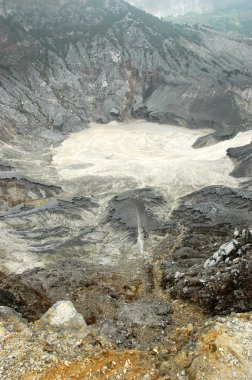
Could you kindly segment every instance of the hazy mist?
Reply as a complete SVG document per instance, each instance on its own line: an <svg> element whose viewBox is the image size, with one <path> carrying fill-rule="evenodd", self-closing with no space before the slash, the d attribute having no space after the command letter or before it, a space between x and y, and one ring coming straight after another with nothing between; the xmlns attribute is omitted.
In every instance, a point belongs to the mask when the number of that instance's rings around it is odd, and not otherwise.
<svg viewBox="0 0 252 380"><path fill-rule="evenodd" d="M190 12L199 13L205 13L212 12L229 10L233 8L237 9L249 7L251 8L251 1L245 0L186 0L157 0L154 3L153 0L130 0L129 2L134 5L154 14L158 16L174 15L175 16L185 14Z"/></svg>

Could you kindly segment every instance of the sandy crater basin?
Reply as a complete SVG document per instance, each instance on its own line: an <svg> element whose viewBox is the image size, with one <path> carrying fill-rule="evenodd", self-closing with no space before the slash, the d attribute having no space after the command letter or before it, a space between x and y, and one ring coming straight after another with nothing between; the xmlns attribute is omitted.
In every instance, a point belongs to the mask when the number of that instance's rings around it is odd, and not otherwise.
<svg viewBox="0 0 252 380"><path fill-rule="evenodd" d="M168 125L161 125L144 121L131 121L122 123L114 122L104 125L92 123L89 128L77 133L72 134L57 148L53 152L53 164L62 179L71 180L79 177L92 176L98 177L131 178L141 187L148 186L153 186L165 189L176 197L209 185L215 184L237 187L240 181L232 177L230 173L233 169L233 164L226 154L226 150L230 147L239 146L250 143L252 136L252 131L240 133L232 139L224 141L214 145L198 149L191 147L198 138L207 133L206 130L194 130Z"/></svg>

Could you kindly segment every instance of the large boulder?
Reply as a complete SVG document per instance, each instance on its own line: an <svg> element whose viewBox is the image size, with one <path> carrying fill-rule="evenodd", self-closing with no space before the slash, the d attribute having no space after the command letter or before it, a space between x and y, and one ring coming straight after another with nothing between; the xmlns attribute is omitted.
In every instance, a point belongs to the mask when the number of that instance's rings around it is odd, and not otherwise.
<svg viewBox="0 0 252 380"><path fill-rule="evenodd" d="M81 328L79 329L87 328L87 325L82 315L76 311L74 306L71 301L60 301L55 304L44 314L40 320L40 322L56 327L73 328Z"/></svg>

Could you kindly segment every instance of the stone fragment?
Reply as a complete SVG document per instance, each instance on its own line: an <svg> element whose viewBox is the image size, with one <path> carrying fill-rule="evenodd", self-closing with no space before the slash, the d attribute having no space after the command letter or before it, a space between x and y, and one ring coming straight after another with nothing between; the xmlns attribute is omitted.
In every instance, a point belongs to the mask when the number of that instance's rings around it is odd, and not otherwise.
<svg viewBox="0 0 252 380"><path fill-rule="evenodd" d="M21 314L8 307L2 306L0 306L0 324L10 331L14 331L19 332L28 327L28 323L26 319L23 318Z"/></svg>
<svg viewBox="0 0 252 380"><path fill-rule="evenodd" d="M8 307L2 306L0 306L0 341L16 333L24 333L29 334L30 332L29 326L27 320L24 319L21 314L20 314L16 312L12 309Z"/></svg>
<svg viewBox="0 0 252 380"><path fill-rule="evenodd" d="M113 107L110 111L110 114L113 116L118 117L120 114L119 110Z"/></svg>
<svg viewBox="0 0 252 380"><path fill-rule="evenodd" d="M44 314L40 320L43 323L58 327L81 328L87 328L87 325L82 315L76 311L74 306L71 301L60 301L55 304Z"/></svg>

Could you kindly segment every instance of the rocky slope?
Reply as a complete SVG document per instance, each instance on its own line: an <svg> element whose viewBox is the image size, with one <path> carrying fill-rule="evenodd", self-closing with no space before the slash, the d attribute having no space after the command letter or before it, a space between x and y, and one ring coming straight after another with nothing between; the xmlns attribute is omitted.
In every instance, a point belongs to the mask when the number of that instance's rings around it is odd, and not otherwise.
<svg viewBox="0 0 252 380"><path fill-rule="evenodd" d="M252 231L249 227L252 222L250 214L251 206L251 192L242 191L220 187L210 187L191 194L181 199L181 203L173 216L184 229L181 240L174 248L173 252L165 257L163 264L163 285L175 298L179 297L201 305L205 311L215 314L226 314L232 311L245 311L251 309L251 286L252 282L251 275ZM240 225L242 229L235 229L235 225ZM230 239L227 238L230 233Z"/></svg>
<svg viewBox="0 0 252 380"><path fill-rule="evenodd" d="M105 379L140 380L158 380L177 379L181 380L198 379L214 380L217 378L223 380L239 379L249 380L251 372L251 355L252 343L251 338L252 318L251 313L245 314L234 314L225 318L211 319L204 325L195 327L191 324L183 328L178 329L161 344L157 346L153 346L148 350L119 350L107 340L98 335L94 330L87 326L82 316L76 311L71 303L62 301L56 304L44 314L39 321L30 324L18 314L6 307L0 307L0 341L2 353L0 360L0 373L3 380L12 379L31 380L80 379L101 380Z"/></svg>
<svg viewBox="0 0 252 380"><path fill-rule="evenodd" d="M53 141L57 138L53 131L69 131L81 128L90 120L106 121L113 118L123 119L133 115L163 122L167 122L219 129L221 135L230 136L239 130L250 127L251 115L252 52L250 40L239 38L230 38L206 28L195 29L191 27L175 26L170 23L161 21L119 0L98 1L80 0L69 1L58 0L53 2L36 0L8 1L0 0L0 9L1 52L0 61L1 87L0 96L1 114L0 127L2 139L9 139L14 130L22 135L40 132L45 137Z"/></svg>
<svg viewBox="0 0 252 380"><path fill-rule="evenodd" d="M252 58L251 41L240 38L233 39L205 28L174 27L117 0L97 1L0 1L0 241L0 342L3 354L0 369L2 379L104 379L104 374L110 379L197 379L212 375L210 365L215 362L216 378L231 379L238 367L241 378L246 379L251 370L248 353L241 347L244 341L251 345L247 332L251 329L250 314L212 320L212 315L251 311L252 217L250 130L242 135L242 148L230 140L229 159L221 149L223 142L209 150L202 148L224 138L230 138L238 131L251 128L251 72ZM167 127L149 123L147 128L138 121L133 128L139 128L137 135L131 134L132 124L105 126L109 139L98 130L94 138L86 147L74 145L67 155L57 146L69 132L85 128L92 119L103 123L112 119L121 120L133 117L197 127L210 127L216 130L210 138L205 130L197 130L197 151L190 147L196 138L177 136L175 126L167 136ZM167 163L171 154L171 166L180 160L179 149L184 152L196 152L173 169ZM93 125L74 138L84 139L93 134ZM50 324L52 320L70 322L65 326ZM121 169L127 159L133 172ZM234 340L226 336L226 328L234 334ZM199 180L196 175L209 178L209 183ZM227 175L232 168L231 158L234 164L233 178ZM202 189L202 183L217 184ZM128 131L120 142L123 127ZM65 162L68 155L73 156L73 162ZM229 350L234 341L237 349ZM73 327L73 316L79 321ZM147 130L154 127L156 135ZM230 372L226 372L224 364L229 366ZM45 316L41 316L56 303ZM113 140L115 129L118 137ZM17 312L30 322L23 320Z"/></svg>

